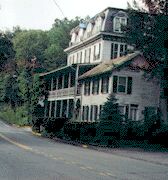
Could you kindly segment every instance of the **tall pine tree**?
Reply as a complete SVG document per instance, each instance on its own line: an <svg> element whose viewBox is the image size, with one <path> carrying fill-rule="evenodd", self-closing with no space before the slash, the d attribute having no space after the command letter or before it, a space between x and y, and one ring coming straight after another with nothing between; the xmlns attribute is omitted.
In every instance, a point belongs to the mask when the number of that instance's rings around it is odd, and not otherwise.
<svg viewBox="0 0 168 180"><path fill-rule="evenodd" d="M100 121L99 125L102 131L119 132L121 127L122 119L122 117L119 111L119 106L117 102L117 100L114 95L111 94L108 98L104 105L103 104L103 108L100 116Z"/></svg>

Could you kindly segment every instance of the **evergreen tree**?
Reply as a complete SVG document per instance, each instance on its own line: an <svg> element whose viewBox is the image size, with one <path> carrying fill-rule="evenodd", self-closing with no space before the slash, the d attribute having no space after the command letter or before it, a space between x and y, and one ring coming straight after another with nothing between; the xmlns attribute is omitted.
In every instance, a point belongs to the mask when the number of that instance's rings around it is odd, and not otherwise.
<svg viewBox="0 0 168 180"><path fill-rule="evenodd" d="M103 104L103 109L100 116L100 121L99 126L106 131L107 130L114 132L119 132L120 130L121 125L122 121L122 116L120 115L119 108L117 101L117 100L114 95L111 94L108 98L104 105Z"/></svg>

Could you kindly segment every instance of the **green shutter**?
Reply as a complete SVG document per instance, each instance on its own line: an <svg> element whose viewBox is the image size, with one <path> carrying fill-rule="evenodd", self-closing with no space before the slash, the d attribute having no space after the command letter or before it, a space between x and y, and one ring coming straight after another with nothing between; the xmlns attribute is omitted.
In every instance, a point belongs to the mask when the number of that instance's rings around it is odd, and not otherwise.
<svg viewBox="0 0 168 180"><path fill-rule="evenodd" d="M131 94L132 92L132 77L128 77L127 91L127 94Z"/></svg>
<svg viewBox="0 0 168 180"><path fill-rule="evenodd" d="M113 93L117 93L117 83L118 77L117 76L113 76Z"/></svg>
<svg viewBox="0 0 168 180"><path fill-rule="evenodd" d="M127 121L129 114L129 105L127 103L126 108L125 117Z"/></svg>

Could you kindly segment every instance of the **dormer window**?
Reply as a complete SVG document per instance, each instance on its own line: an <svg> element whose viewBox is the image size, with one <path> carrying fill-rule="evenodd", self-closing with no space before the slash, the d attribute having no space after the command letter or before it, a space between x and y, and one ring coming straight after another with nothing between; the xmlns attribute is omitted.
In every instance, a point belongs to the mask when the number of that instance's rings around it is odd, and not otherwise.
<svg viewBox="0 0 168 180"><path fill-rule="evenodd" d="M127 22L127 18L125 17L118 17L118 16L114 18L114 23L113 21L114 24L113 29L114 27L114 32L122 33L123 31L123 26L126 26Z"/></svg>
<svg viewBox="0 0 168 180"><path fill-rule="evenodd" d="M75 43L77 35L78 34L74 33L72 35L71 42L74 43Z"/></svg>
<svg viewBox="0 0 168 180"><path fill-rule="evenodd" d="M89 22L87 29L87 37L90 37L92 32L92 27L94 26L90 23Z"/></svg>

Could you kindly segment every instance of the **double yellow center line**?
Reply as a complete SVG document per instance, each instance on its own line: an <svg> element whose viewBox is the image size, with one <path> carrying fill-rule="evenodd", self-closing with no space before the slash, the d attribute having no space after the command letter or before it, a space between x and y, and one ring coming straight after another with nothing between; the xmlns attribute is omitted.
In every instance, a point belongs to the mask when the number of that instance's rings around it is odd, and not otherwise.
<svg viewBox="0 0 168 180"><path fill-rule="evenodd" d="M33 149L31 147L24 145L12 140L13 139L10 139L2 134L0 132L0 137L5 140L21 148L25 150L27 150L31 151Z"/></svg>

